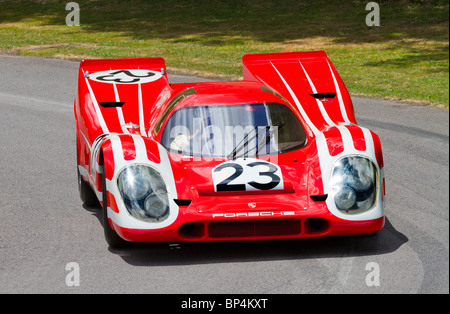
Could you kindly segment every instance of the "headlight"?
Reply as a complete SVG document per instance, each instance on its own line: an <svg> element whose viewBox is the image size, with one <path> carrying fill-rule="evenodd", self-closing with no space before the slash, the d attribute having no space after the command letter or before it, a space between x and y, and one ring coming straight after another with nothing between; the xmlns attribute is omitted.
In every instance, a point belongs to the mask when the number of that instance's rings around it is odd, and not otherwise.
<svg viewBox="0 0 450 314"><path fill-rule="evenodd" d="M332 188L334 195L334 199L336 206L339 210L344 210L346 211L350 209L355 205L356 201L356 193L351 187L345 186L338 186L336 187L332 187Z"/></svg>
<svg viewBox="0 0 450 314"><path fill-rule="evenodd" d="M361 156L353 156L349 157L345 157L336 162L333 169L330 185L331 187L331 193L337 209L348 214L354 214L363 212L372 209L375 205L377 197L377 170L373 162L366 158Z"/></svg>
<svg viewBox="0 0 450 314"><path fill-rule="evenodd" d="M159 172L151 167L143 165L132 165L123 169L118 176L117 182L120 194L129 213L134 217L141 220L152 222L160 222L166 219L169 215L169 204L166 186Z"/></svg>

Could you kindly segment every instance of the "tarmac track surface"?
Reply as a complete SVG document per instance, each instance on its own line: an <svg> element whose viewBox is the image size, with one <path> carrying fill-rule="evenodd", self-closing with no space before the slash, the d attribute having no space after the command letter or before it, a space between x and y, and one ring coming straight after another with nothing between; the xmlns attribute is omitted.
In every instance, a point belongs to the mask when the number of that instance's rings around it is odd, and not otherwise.
<svg viewBox="0 0 450 314"><path fill-rule="evenodd" d="M254 294L315 293L449 293L449 111L353 96L358 123L375 131L381 138L384 153L387 188L386 212L387 220L385 228L376 235L288 241L184 244L176 245L138 245L119 251L110 250L104 240L100 212L95 208L84 208L79 198L76 180L75 127L72 102L75 97L78 62L10 56L0 56L0 137L1 141L0 270L0 293L222 293ZM79 266L80 286L66 285L66 278L74 268L65 268L71 261ZM202 81L199 77L169 75L170 82ZM379 286L368 285L373 278L376 267L379 271Z"/></svg>

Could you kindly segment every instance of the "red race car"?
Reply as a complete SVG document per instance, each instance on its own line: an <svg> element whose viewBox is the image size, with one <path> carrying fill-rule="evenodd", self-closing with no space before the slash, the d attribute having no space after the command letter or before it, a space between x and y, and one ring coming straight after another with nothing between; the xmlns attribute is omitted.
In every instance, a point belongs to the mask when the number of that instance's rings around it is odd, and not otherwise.
<svg viewBox="0 0 450 314"><path fill-rule="evenodd" d="M368 129L357 125L350 96L335 68L323 51L256 54L243 56L243 81L170 84L167 77L164 58L84 60L80 64L77 96L75 102L75 113L77 132L77 165L80 196L85 205L101 204L106 241L112 247L119 247L129 242L165 242L284 239L376 233L384 227L384 183L383 160L379 137Z"/></svg>

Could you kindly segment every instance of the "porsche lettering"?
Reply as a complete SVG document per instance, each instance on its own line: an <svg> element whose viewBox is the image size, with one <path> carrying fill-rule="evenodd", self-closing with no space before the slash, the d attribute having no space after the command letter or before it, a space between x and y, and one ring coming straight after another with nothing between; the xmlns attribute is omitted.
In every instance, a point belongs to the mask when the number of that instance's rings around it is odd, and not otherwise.
<svg viewBox="0 0 450 314"><path fill-rule="evenodd" d="M220 213L216 213L212 214L213 219L214 218L233 218L252 217L272 217L287 216L291 216L295 215L295 211L264 211L262 212L240 212Z"/></svg>

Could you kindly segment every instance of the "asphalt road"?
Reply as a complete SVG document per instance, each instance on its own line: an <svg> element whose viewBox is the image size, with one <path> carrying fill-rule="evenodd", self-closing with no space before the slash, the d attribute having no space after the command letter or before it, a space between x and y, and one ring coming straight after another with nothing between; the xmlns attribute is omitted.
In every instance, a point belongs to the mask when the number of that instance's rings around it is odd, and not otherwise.
<svg viewBox="0 0 450 314"><path fill-rule="evenodd" d="M360 124L368 127L379 134L383 145L387 183L386 227L377 235L270 242L216 243L169 245L138 245L122 251L112 251L104 241L100 213L96 208L84 208L79 198L76 179L75 128L73 104L76 88L77 62L0 55L0 137L1 141L0 248L0 293L224 293L260 294L309 293L449 293L449 111L365 98L353 97L355 109ZM79 266L79 286L67 286L66 278L73 279L72 261ZM202 79L168 74L172 83ZM374 280L379 273L379 286Z"/></svg>

